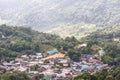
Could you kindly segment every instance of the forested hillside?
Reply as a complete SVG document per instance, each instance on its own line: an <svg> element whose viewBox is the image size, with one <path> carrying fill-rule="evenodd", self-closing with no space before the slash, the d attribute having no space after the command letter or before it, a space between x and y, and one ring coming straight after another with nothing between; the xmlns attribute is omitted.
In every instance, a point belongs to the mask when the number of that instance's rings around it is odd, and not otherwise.
<svg viewBox="0 0 120 80"><path fill-rule="evenodd" d="M120 37L120 26L118 25L113 25L115 26L106 27L96 30L98 31L92 32L89 36L85 37L84 41L85 40L104 40L102 41L107 40L119 39Z"/></svg>
<svg viewBox="0 0 120 80"><path fill-rule="evenodd" d="M4 58L7 59L8 56L8 59L15 57L19 55L26 54L35 54L36 52L43 51L42 48L41 44L45 44L43 43L45 42L49 41L48 42L52 40L52 41L56 41L54 40L60 37L57 36L43 33L40 33L36 31L31 30L30 28L18 27L12 27L4 25L0 26L0 55L1 59L0 57L1 61L3 57ZM49 47L52 48L54 47L52 45L48 45L48 48L49 50ZM47 46L47 45L43 45L46 46Z"/></svg>
<svg viewBox="0 0 120 80"><path fill-rule="evenodd" d="M37 31L32 30L31 28L22 27L18 27L2 25L0 27L0 59L2 60L6 60L13 59L18 56L24 54L35 54L37 52L45 52L49 50L57 48L57 49L61 49L62 47L63 51L67 51L70 47L72 49L77 42L78 44L78 41L73 37L69 38L69 37L65 40L61 38L58 36L50 34L42 33L41 33Z"/></svg>

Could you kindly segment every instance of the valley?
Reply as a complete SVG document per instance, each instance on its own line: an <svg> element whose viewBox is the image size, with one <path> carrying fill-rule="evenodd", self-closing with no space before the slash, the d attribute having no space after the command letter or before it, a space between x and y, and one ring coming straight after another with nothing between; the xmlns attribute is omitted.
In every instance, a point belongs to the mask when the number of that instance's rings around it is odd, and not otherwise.
<svg viewBox="0 0 120 80"><path fill-rule="evenodd" d="M0 80L120 80L120 13L120 0L0 0Z"/></svg>

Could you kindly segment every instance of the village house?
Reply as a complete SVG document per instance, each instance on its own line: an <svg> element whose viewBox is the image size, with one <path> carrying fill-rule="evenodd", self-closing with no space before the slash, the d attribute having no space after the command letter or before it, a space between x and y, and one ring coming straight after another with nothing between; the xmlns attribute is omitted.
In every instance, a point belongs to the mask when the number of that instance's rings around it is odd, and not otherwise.
<svg viewBox="0 0 120 80"><path fill-rule="evenodd" d="M120 38L118 37L114 38L113 37L113 41L117 41L116 42L120 41Z"/></svg>
<svg viewBox="0 0 120 80"><path fill-rule="evenodd" d="M110 69L110 66L107 64L103 64L100 59L94 57L96 56L89 54L84 54L80 56L80 60L77 62L72 61L68 56L62 53L58 52L59 51L55 49L53 50L47 51L47 53L43 54L45 53L37 53L34 55L22 55L16 58L15 59L12 63L4 62L0 66L6 69L7 70L13 69L13 73L15 71L19 71L23 72L24 71L28 73L30 75L34 77L37 74L44 74L45 76L44 78L48 78L48 76L50 77L49 78L54 80L55 79L59 79L60 77L66 79L72 78L72 77L82 73L87 72L92 74L100 70L105 69ZM98 55L97 57L101 56L102 57L105 53L103 49L102 49L100 50L99 50L97 55ZM34 66L37 65L40 70L32 71L30 68ZM49 75L47 76L45 75Z"/></svg>
<svg viewBox="0 0 120 80"><path fill-rule="evenodd" d="M46 52L50 54L50 55L58 53L58 50L56 49L51 50Z"/></svg>

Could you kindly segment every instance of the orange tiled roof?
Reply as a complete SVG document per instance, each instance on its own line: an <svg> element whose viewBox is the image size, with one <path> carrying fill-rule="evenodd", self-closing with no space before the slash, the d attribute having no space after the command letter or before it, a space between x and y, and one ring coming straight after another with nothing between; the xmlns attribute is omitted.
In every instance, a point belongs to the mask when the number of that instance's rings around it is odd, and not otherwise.
<svg viewBox="0 0 120 80"><path fill-rule="evenodd" d="M40 59L42 60L45 60L57 58L64 58L65 56L65 54L61 53L57 53L59 54L56 54L49 56L45 58Z"/></svg>

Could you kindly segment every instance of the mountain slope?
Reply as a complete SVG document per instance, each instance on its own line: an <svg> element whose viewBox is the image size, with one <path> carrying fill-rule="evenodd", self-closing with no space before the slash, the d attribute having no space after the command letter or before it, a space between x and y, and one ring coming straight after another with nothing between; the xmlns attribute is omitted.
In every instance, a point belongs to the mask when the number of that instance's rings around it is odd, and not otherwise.
<svg viewBox="0 0 120 80"><path fill-rule="evenodd" d="M80 38L85 37L92 33L93 32L94 32L98 29L100 29L95 26L97 25L91 24L80 23L76 24L61 24L57 26L59 27L56 27L46 32L49 33L56 34L62 36L60 37L64 38L68 36L71 37L69 36L74 36L79 39Z"/></svg>
<svg viewBox="0 0 120 80"><path fill-rule="evenodd" d="M44 31L48 30L52 31L51 29L58 27L62 27L58 25L64 24L66 27L67 25L68 24L79 24L82 22L86 24L91 24L96 25L96 27L104 26L108 26L118 24L120 23L120 14L119 16L120 10L120 1L118 0L110 1L112 0L83 0L51 0L26 0L22 1L18 0L10 0L14 2L12 2L9 4L8 4L4 2L4 6L3 3L0 3L0 15L1 21L6 21L3 23L6 23L10 25L24 25L29 26L35 29L40 31ZM15 3L20 4L18 5L14 5ZM75 26L70 26L73 27ZM5 5L7 4L7 6ZM70 33L69 35L71 35Z"/></svg>
<svg viewBox="0 0 120 80"><path fill-rule="evenodd" d="M106 27L96 30L98 31L93 32L88 36L85 38L82 39L85 40L99 40L97 41L104 40L113 40L117 39L117 42L119 38L120 40L120 26L119 25L115 25L115 26Z"/></svg>
<svg viewBox="0 0 120 80"><path fill-rule="evenodd" d="M53 49L56 44L58 42L55 40L58 40L63 42L63 38L62 40L59 36L43 33L41 33L37 31L32 30L31 28L21 27L16 27L3 25L1 26L0 27L0 61L2 60L6 60L13 59L18 56L24 54L35 54L37 52L45 52L51 49ZM56 43L54 42L56 41Z"/></svg>

